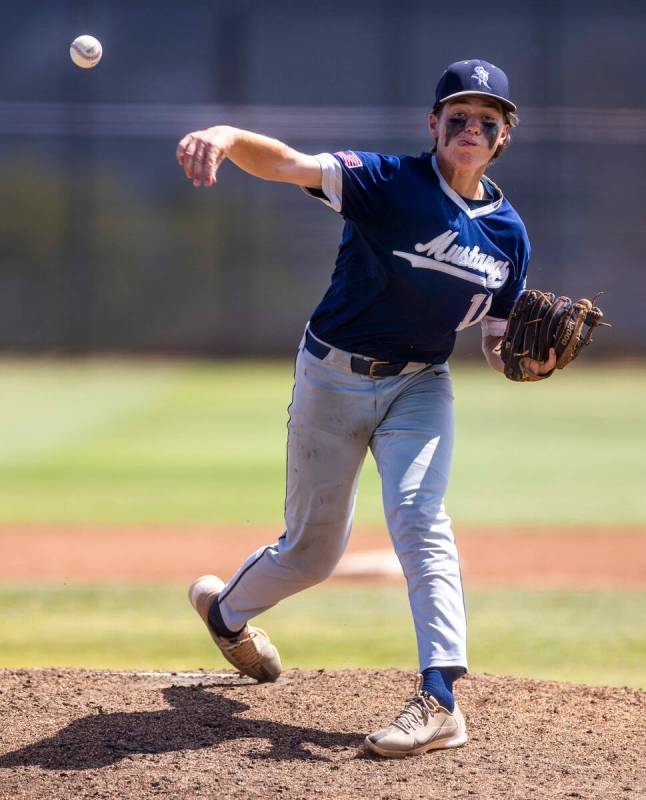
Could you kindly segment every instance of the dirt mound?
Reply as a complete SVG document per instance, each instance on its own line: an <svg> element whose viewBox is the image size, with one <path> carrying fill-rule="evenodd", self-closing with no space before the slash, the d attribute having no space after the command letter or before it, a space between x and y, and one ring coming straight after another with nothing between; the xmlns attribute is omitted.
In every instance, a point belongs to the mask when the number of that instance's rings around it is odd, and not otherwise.
<svg viewBox="0 0 646 800"><path fill-rule="evenodd" d="M467 799L646 798L646 693L633 690L600 688L470 674L456 687L472 738L465 748L396 761L373 760L360 751L363 735L389 720L412 690L412 674L397 670L289 671L274 685L256 685L229 673L119 673L61 670L15 671L0 671L0 798L7 798L189 798L302 798Z"/></svg>

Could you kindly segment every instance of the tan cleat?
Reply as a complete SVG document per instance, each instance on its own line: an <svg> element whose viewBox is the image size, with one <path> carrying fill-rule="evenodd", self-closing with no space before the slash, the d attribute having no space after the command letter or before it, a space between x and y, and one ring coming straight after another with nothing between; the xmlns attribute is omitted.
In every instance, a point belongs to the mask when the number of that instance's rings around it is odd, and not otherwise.
<svg viewBox="0 0 646 800"><path fill-rule="evenodd" d="M429 750L459 747L467 742L468 738L464 717L456 704L452 713L442 706L431 696L421 692L419 683L415 695L408 701L404 709L389 726L366 737L364 747L367 752L377 754L384 757L399 758L423 753Z"/></svg>
<svg viewBox="0 0 646 800"><path fill-rule="evenodd" d="M272 645L267 635L262 629L248 625L234 638L218 636L212 629L207 618L212 604L218 597L225 584L217 576L206 575L199 578L191 584L188 595L192 605L205 623L213 640L219 648L226 659L241 673L255 679L259 682L276 681L282 670L280 659L277 649Z"/></svg>

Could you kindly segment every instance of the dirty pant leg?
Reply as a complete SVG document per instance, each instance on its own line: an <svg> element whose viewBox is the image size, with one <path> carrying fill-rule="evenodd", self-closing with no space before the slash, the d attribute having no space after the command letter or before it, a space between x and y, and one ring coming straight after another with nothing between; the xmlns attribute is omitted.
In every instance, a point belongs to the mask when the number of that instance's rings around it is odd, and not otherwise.
<svg viewBox="0 0 646 800"><path fill-rule="evenodd" d="M374 398L365 379L318 360L307 351L301 350L297 356L293 400L289 410L287 457L287 484L285 508L285 531L276 543L259 549L248 558L220 594L220 610L225 625L232 630L239 630L250 619L271 607L284 598L320 582L330 574L338 562L346 546L351 527L359 473L366 453L371 432L370 421L374 425Z"/></svg>
<svg viewBox="0 0 646 800"><path fill-rule="evenodd" d="M420 671L431 666L451 666L467 668L466 643L466 618L458 555L449 518L445 512L444 499L451 463L454 431L452 383L449 373L426 370L410 382L389 407L375 434L371 445L381 477L384 507L390 535L407 581L409 597L417 639Z"/></svg>

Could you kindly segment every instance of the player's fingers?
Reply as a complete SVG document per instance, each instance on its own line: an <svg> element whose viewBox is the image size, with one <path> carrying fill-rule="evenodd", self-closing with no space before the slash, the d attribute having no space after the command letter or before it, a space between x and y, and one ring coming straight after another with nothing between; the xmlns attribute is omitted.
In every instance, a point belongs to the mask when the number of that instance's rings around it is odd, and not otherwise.
<svg viewBox="0 0 646 800"><path fill-rule="evenodd" d="M203 167L204 173L203 177L204 185L209 186L215 182L215 174L217 170L216 164L217 160L218 148L210 142L205 149Z"/></svg>
<svg viewBox="0 0 646 800"><path fill-rule="evenodd" d="M192 138L193 134L189 133L182 138L178 144L176 151L176 157L179 164L183 167L184 158L186 149Z"/></svg>
<svg viewBox="0 0 646 800"><path fill-rule="evenodd" d="M541 380L549 376L556 366L556 354L554 349L550 347L548 359L542 362L537 360L531 359L527 357L520 359L519 364L524 374L526 380L533 381Z"/></svg>
<svg viewBox="0 0 646 800"><path fill-rule="evenodd" d="M519 364L521 368L526 379L531 379L534 375L531 365L531 360L526 357L520 359Z"/></svg>
<svg viewBox="0 0 646 800"><path fill-rule="evenodd" d="M541 380L541 375L540 370L541 362L528 358L522 358L519 363L527 380Z"/></svg>
<svg viewBox="0 0 646 800"><path fill-rule="evenodd" d="M197 144L196 139L191 138L184 150L183 165L185 175L190 180L192 180L193 174L193 160Z"/></svg>
<svg viewBox="0 0 646 800"><path fill-rule="evenodd" d="M533 375L540 376L545 376L552 372L556 365L556 353L553 347L548 350L548 358L544 361L530 360L529 367Z"/></svg>
<svg viewBox="0 0 646 800"><path fill-rule="evenodd" d="M196 144L193 160L193 186L198 187L202 184L203 170L203 164L206 146L204 140L198 140Z"/></svg>
<svg viewBox="0 0 646 800"><path fill-rule="evenodd" d="M556 368L557 359L556 352L554 348L550 348L549 353L549 358L545 363L545 367L547 371L551 371Z"/></svg>
<svg viewBox="0 0 646 800"><path fill-rule="evenodd" d="M188 160L191 163L196 143L196 138L195 133L189 133L181 140L178 146L178 160L183 168Z"/></svg>

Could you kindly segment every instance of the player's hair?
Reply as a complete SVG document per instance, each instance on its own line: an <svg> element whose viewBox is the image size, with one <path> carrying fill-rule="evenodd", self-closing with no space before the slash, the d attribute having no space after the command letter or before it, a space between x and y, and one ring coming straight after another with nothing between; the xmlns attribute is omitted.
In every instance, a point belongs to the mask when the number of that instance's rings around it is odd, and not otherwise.
<svg viewBox="0 0 646 800"><path fill-rule="evenodd" d="M500 156L505 149L511 144L511 130L519 125L520 119L517 114L508 110L501 106L501 111L503 115L504 124L509 125L510 129L507 134L505 141L496 149L489 161L489 165L493 164ZM445 103L438 103L433 107L432 112L435 116L439 116ZM435 153L437 149L437 143L432 148L431 153Z"/></svg>

